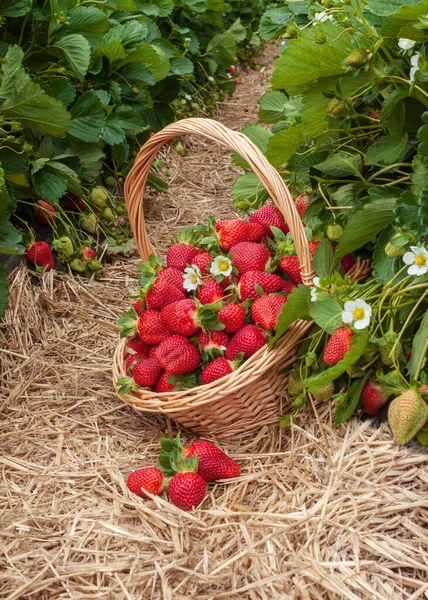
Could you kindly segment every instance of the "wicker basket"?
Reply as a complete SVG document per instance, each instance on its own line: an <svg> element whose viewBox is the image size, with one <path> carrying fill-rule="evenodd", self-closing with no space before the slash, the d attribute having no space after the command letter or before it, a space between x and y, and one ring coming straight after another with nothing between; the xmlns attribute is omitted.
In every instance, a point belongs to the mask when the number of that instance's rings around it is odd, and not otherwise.
<svg viewBox="0 0 428 600"><path fill-rule="evenodd" d="M302 320L292 325L273 350L263 347L231 374L215 382L189 390L166 393L139 390L118 396L125 402L140 411L162 413L174 420L181 426L192 430L199 435L229 437L276 421L282 409L287 375L278 372L294 362L298 342L312 324ZM220 123L210 119L190 118L169 125L149 139L140 151L125 183L125 197L129 218L134 234L137 247L144 261L154 250L146 234L143 208L143 199L146 182L152 162L162 145L172 137L188 134L197 134L237 152L245 159L264 185L273 201L283 214L292 234L300 262L303 282L311 285L314 275L312 258L302 222L296 210L292 196L278 172L271 166L262 153L244 134L230 130ZM113 358L113 383L125 375L126 340L121 340ZM355 280L364 268L360 262L353 267Z"/></svg>

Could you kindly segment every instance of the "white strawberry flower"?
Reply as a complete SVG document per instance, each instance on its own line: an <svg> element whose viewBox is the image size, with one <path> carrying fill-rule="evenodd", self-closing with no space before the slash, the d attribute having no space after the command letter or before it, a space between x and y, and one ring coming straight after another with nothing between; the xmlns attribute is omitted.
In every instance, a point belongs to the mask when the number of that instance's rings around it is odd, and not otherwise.
<svg viewBox="0 0 428 600"><path fill-rule="evenodd" d="M209 76L208 77L208 81L213 82L215 81L214 78L215 77Z"/></svg>
<svg viewBox="0 0 428 600"><path fill-rule="evenodd" d="M344 311L342 314L342 321L347 324L352 324L357 329L363 329L369 326L372 312L372 307L362 299L357 299L354 301L347 301L344 305Z"/></svg>
<svg viewBox="0 0 428 600"><path fill-rule="evenodd" d="M202 275L199 268L196 266L192 266L194 267L189 267L185 268L183 278L184 281L183 284L184 289L187 291L197 290L198 286L202 284Z"/></svg>
<svg viewBox="0 0 428 600"><path fill-rule="evenodd" d="M400 38L398 41L398 45L401 49L405 50L409 50L413 48L415 46L416 42L416 41L406 38Z"/></svg>
<svg viewBox="0 0 428 600"><path fill-rule="evenodd" d="M229 257L224 256L220 255L215 257L215 258L211 265L210 272L212 275L217 276L221 275L227 277L232 273L232 262Z"/></svg>
<svg viewBox="0 0 428 600"><path fill-rule="evenodd" d="M411 57L410 61L412 66L410 70L409 77L409 81L410 83L414 82L416 73L419 69L419 64L418 66L419 58L419 53L417 52Z"/></svg>
<svg viewBox="0 0 428 600"><path fill-rule="evenodd" d="M187 101L189 101L189 102L193 100L192 96L188 95L190 94L185 94L185 96L184 96Z"/></svg>
<svg viewBox="0 0 428 600"><path fill-rule="evenodd" d="M320 278L318 277L314 277L313 279L313 283L314 287L310 289L311 293L311 301L314 302L317 300L317 292L316 288L319 288L320 286Z"/></svg>
<svg viewBox="0 0 428 600"><path fill-rule="evenodd" d="M410 251L405 253L403 256L403 260L406 265L410 265L407 271L409 275L413 275L420 276L426 274L428 271L428 251L424 247L410 246Z"/></svg>
<svg viewBox="0 0 428 600"><path fill-rule="evenodd" d="M328 15L326 11L322 11L322 12L315 13L313 20L313 24L320 23L324 22L328 20L333 21L333 19L334 19L332 15Z"/></svg>

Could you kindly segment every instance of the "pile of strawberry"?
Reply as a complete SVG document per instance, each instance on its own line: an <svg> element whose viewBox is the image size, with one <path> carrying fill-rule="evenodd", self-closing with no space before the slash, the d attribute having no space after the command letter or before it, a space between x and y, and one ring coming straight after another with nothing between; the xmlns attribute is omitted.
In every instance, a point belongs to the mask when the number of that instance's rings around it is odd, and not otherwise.
<svg viewBox="0 0 428 600"><path fill-rule="evenodd" d="M287 225L280 211L272 205L265 205L251 214L249 220L224 220L217 222L210 218L207 225L184 229L176 242L168 248L165 264L152 257L140 266L143 275L140 296L133 306L118 323L122 328L121 336L127 338L126 376L118 381L119 393L126 393L131 389L145 388L161 393L208 384L228 375L266 344L293 289L302 283L300 263ZM301 217L312 201L307 195L300 195L296 200L297 211ZM345 272L355 263L351 254L341 259ZM312 255L318 246L320 240L309 241Z"/></svg>
<svg viewBox="0 0 428 600"><path fill-rule="evenodd" d="M207 483L240 476L240 466L217 447L206 441L197 441L191 444L187 449L182 446L179 433L173 440L165 436L161 441L161 448L157 467L151 467L139 469L129 474L127 481L127 485L130 491L144 498L149 498L149 494L157 496L167 489L171 502L180 509L188 511L198 507L204 499L206 493Z"/></svg>

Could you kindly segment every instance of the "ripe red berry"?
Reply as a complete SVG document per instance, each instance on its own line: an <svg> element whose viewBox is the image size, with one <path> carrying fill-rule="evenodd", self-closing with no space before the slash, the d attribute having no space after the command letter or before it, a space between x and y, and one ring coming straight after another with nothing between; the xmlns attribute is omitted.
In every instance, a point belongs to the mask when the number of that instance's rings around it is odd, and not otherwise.
<svg viewBox="0 0 428 600"><path fill-rule="evenodd" d="M197 369L200 363L200 355L197 349L191 343L188 338L180 335L172 335L158 345L155 355L163 369L173 374L184 374L189 373Z"/></svg>
<svg viewBox="0 0 428 600"><path fill-rule="evenodd" d="M162 321L160 312L152 309L145 309L140 315L137 322L137 329L142 340L149 345L155 345L160 343L169 337L171 333L167 328Z"/></svg>
<svg viewBox="0 0 428 600"><path fill-rule="evenodd" d="M37 220L41 222L48 223L53 223L57 217L55 210L51 204L43 200L38 200L37 205L34 209L34 215Z"/></svg>
<svg viewBox="0 0 428 600"><path fill-rule="evenodd" d="M281 290L283 283L283 281L281 277L277 275L260 271L246 271L241 277L238 284L238 288L239 296L242 301L248 300L250 298L256 298L260 296L255 286L259 286L265 294L277 292Z"/></svg>
<svg viewBox="0 0 428 600"><path fill-rule="evenodd" d="M223 357L218 357L209 363L202 371L201 378L204 385L211 383L235 371L233 361L227 359Z"/></svg>
<svg viewBox="0 0 428 600"><path fill-rule="evenodd" d="M229 340L229 336L223 331L209 331L206 333L202 331L197 334L196 338L200 347L202 351L206 352L214 349L217 350L223 350L227 347Z"/></svg>
<svg viewBox="0 0 428 600"><path fill-rule="evenodd" d="M184 511L189 511L199 506L205 497L206 489L206 484L203 478L198 474L194 472L182 472L174 475L170 481L168 488L170 498L173 504Z"/></svg>
<svg viewBox="0 0 428 600"><path fill-rule="evenodd" d="M203 284L200 286L199 291L197 297L200 302L204 305L209 304L216 302L228 294L224 292L221 286L215 279L211 278L207 278L203 280Z"/></svg>
<svg viewBox="0 0 428 600"><path fill-rule="evenodd" d="M283 305L288 301L284 296L273 295L261 297L255 300L251 308L254 322L269 331L272 331L275 327L278 321L278 319L282 311Z"/></svg>
<svg viewBox="0 0 428 600"><path fill-rule="evenodd" d="M159 310L171 303L176 301L185 299L186 297L184 291L165 279L157 279L146 295L146 304L147 308Z"/></svg>
<svg viewBox="0 0 428 600"><path fill-rule="evenodd" d="M353 334L350 329L342 327L338 329L333 333L328 342L324 351L324 360L328 366L332 366L336 364L341 360L342 360L351 347L351 341Z"/></svg>
<svg viewBox="0 0 428 600"><path fill-rule="evenodd" d="M159 379L155 386L154 391L160 393L165 393L173 391L175 388L175 384L168 383L168 379L172 374L166 371L164 371L159 378Z"/></svg>
<svg viewBox="0 0 428 600"><path fill-rule="evenodd" d="M269 267L271 260L271 255L267 247L253 242L240 242L232 247L229 252L232 256L232 263L233 265L241 275L248 271L266 271Z"/></svg>
<svg viewBox="0 0 428 600"><path fill-rule="evenodd" d="M230 303L232 304L227 304L216 314L220 320L225 326L224 333L234 333L243 328L245 324L246 312L244 308L240 305L236 303Z"/></svg>
<svg viewBox="0 0 428 600"><path fill-rule="evenodd" d="M221 450L209 442L201 440L192 443L183 456L186 458L198 456L198 462L197 473L207 482L216 481L220 479L228 479L240 476L240 465L230 458Z"/></svg>
<svg viewBox="0 0 428 600"><path fill-rule="evenodd" d="M302 279L300 267L300 262L298 256L285 256L280 259L279 266L294 284L302 284Z"/></svg>
<svg viewBox="0 0 428 600"><path fill-rule="evenodd" d="M149 498L147 492L153 495L160 495L163 489L164 483L164 477L162 472L158 469L153 467L145 468L134 471L128 476L127 482L127 486L130 491L144 498Z"/></svg>
<svg viewBox="0 0 428 600"><path fill-rule="evenodd" d="M173 267L165 267L167 268L162 268L159 272L157 276L157 281L167 280L171 284L177 287L178 289L183 290L183 273L179 270Z"/></svg>
<svg viewBox="0 0 428 600"><path fill-rule="evenodd" d="M144 342L138 334L132 338L128 339L127 343L128 347L129 347L139 354L146 356L147 356L149 349L148 345Z"/></svg>
<svg viewBox="0 0 428 600"><path fill-rule="evenodd" d="M200 269L201 273L206 275L210 273L209 272L208 264L213 262L213 257L207 252L203 252L196 255L191 259L191 265L196 266Z"/></svg>
<svg viewBox="0 0 428 600"><path fill-rule="evenodd" d="M270 227L273 226L281 230L285 234L289 232L289 228L284 219L283 215L276 206L266 204L251 214L249 221L251 222L263 224L265 228L265 234L269 237L274 237Z"/></svg>
<svg viewBox="0 0 428 600"><path fill-rule="evenodd" d="M253 324L250 324L245 326L234 335L228 345L225 356L229 361L235 359L238 354L243 353L246 360L266 344L266 337L264 333Z"/></svg>
<svg viewBox="0 0 428 600"><path fill-rule="evenodd" d="M160 365L158 361L154 358L144 358L134 366L132 373L132 377L135 383L140 387L154 387L160 375L162 370Z"/></svg>
<svg viewBox="0 0 428 600"><path fill-rule="evenodd" d="M43 267L47 270L54 269L54 261L51 248L46 242L42 241L37 241L32 244L28 249L27 254L27 258L29 262L37 267Z"/></svg>
<svg viewBox="0 0 428 600"><path fill-rule="evenodd" d="M367 414L371 415L377 412L388 402L389 396L388 394L384 392L382 386L378 383L370 379L368 379L365 384L361 393L361 398L364 410Z"/></svg>
<svg viewBox="0 0 428 600"><path fill-rule="evenodd" d="M301 218L309 206L311 204L312 200L309 196L304 194L300 194L296 199L295 202L296 208L299 214Z"/></svg>
<svg viewBox="0 0 428 600"><path fill-rule="evenodd" d="M167 252L167 267L173 267L181 271L185 269L187 265L191 263L192 258L199 253L199 249L185 243L177 243L170 246Z"/></svg>

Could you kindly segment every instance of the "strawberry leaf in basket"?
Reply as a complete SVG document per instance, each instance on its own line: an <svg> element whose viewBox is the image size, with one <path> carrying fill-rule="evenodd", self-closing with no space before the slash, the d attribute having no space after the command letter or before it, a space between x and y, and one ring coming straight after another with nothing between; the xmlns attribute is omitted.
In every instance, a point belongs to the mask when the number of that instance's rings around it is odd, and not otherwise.
<svg viewBox="0 0 428 600"><path fill-rule="evenodd" d="M287 297L287 302L284 304L275 329L275 334L268 343L271 348L277 340L283 335L291 324L300 319L309 320L310 288L301 284L290 293Z"/></svg>
<svg viewBox="0 0 428 600"><path fill-rule="evenodd" d="M335 365L316 375L309 378L304 381L304 385L310 393L315 393L323 387L331 383L341 375L361 357L366 347L368 340L368 334L367 329L354 335L353 340L353 344L350 350L345 354L344 358Z"/></svg>
<svg viewBox="0 0 428 600"><path fill-rule="evenodd" d="M345 406L341 407L337 409L336 414L335 427L338 427L350 418L355 411L359 406L361 393L365 383L370 376L370 372L367 372L363 378L357 380L353 383L349 389L348 394L348 401Z"/></svg>

